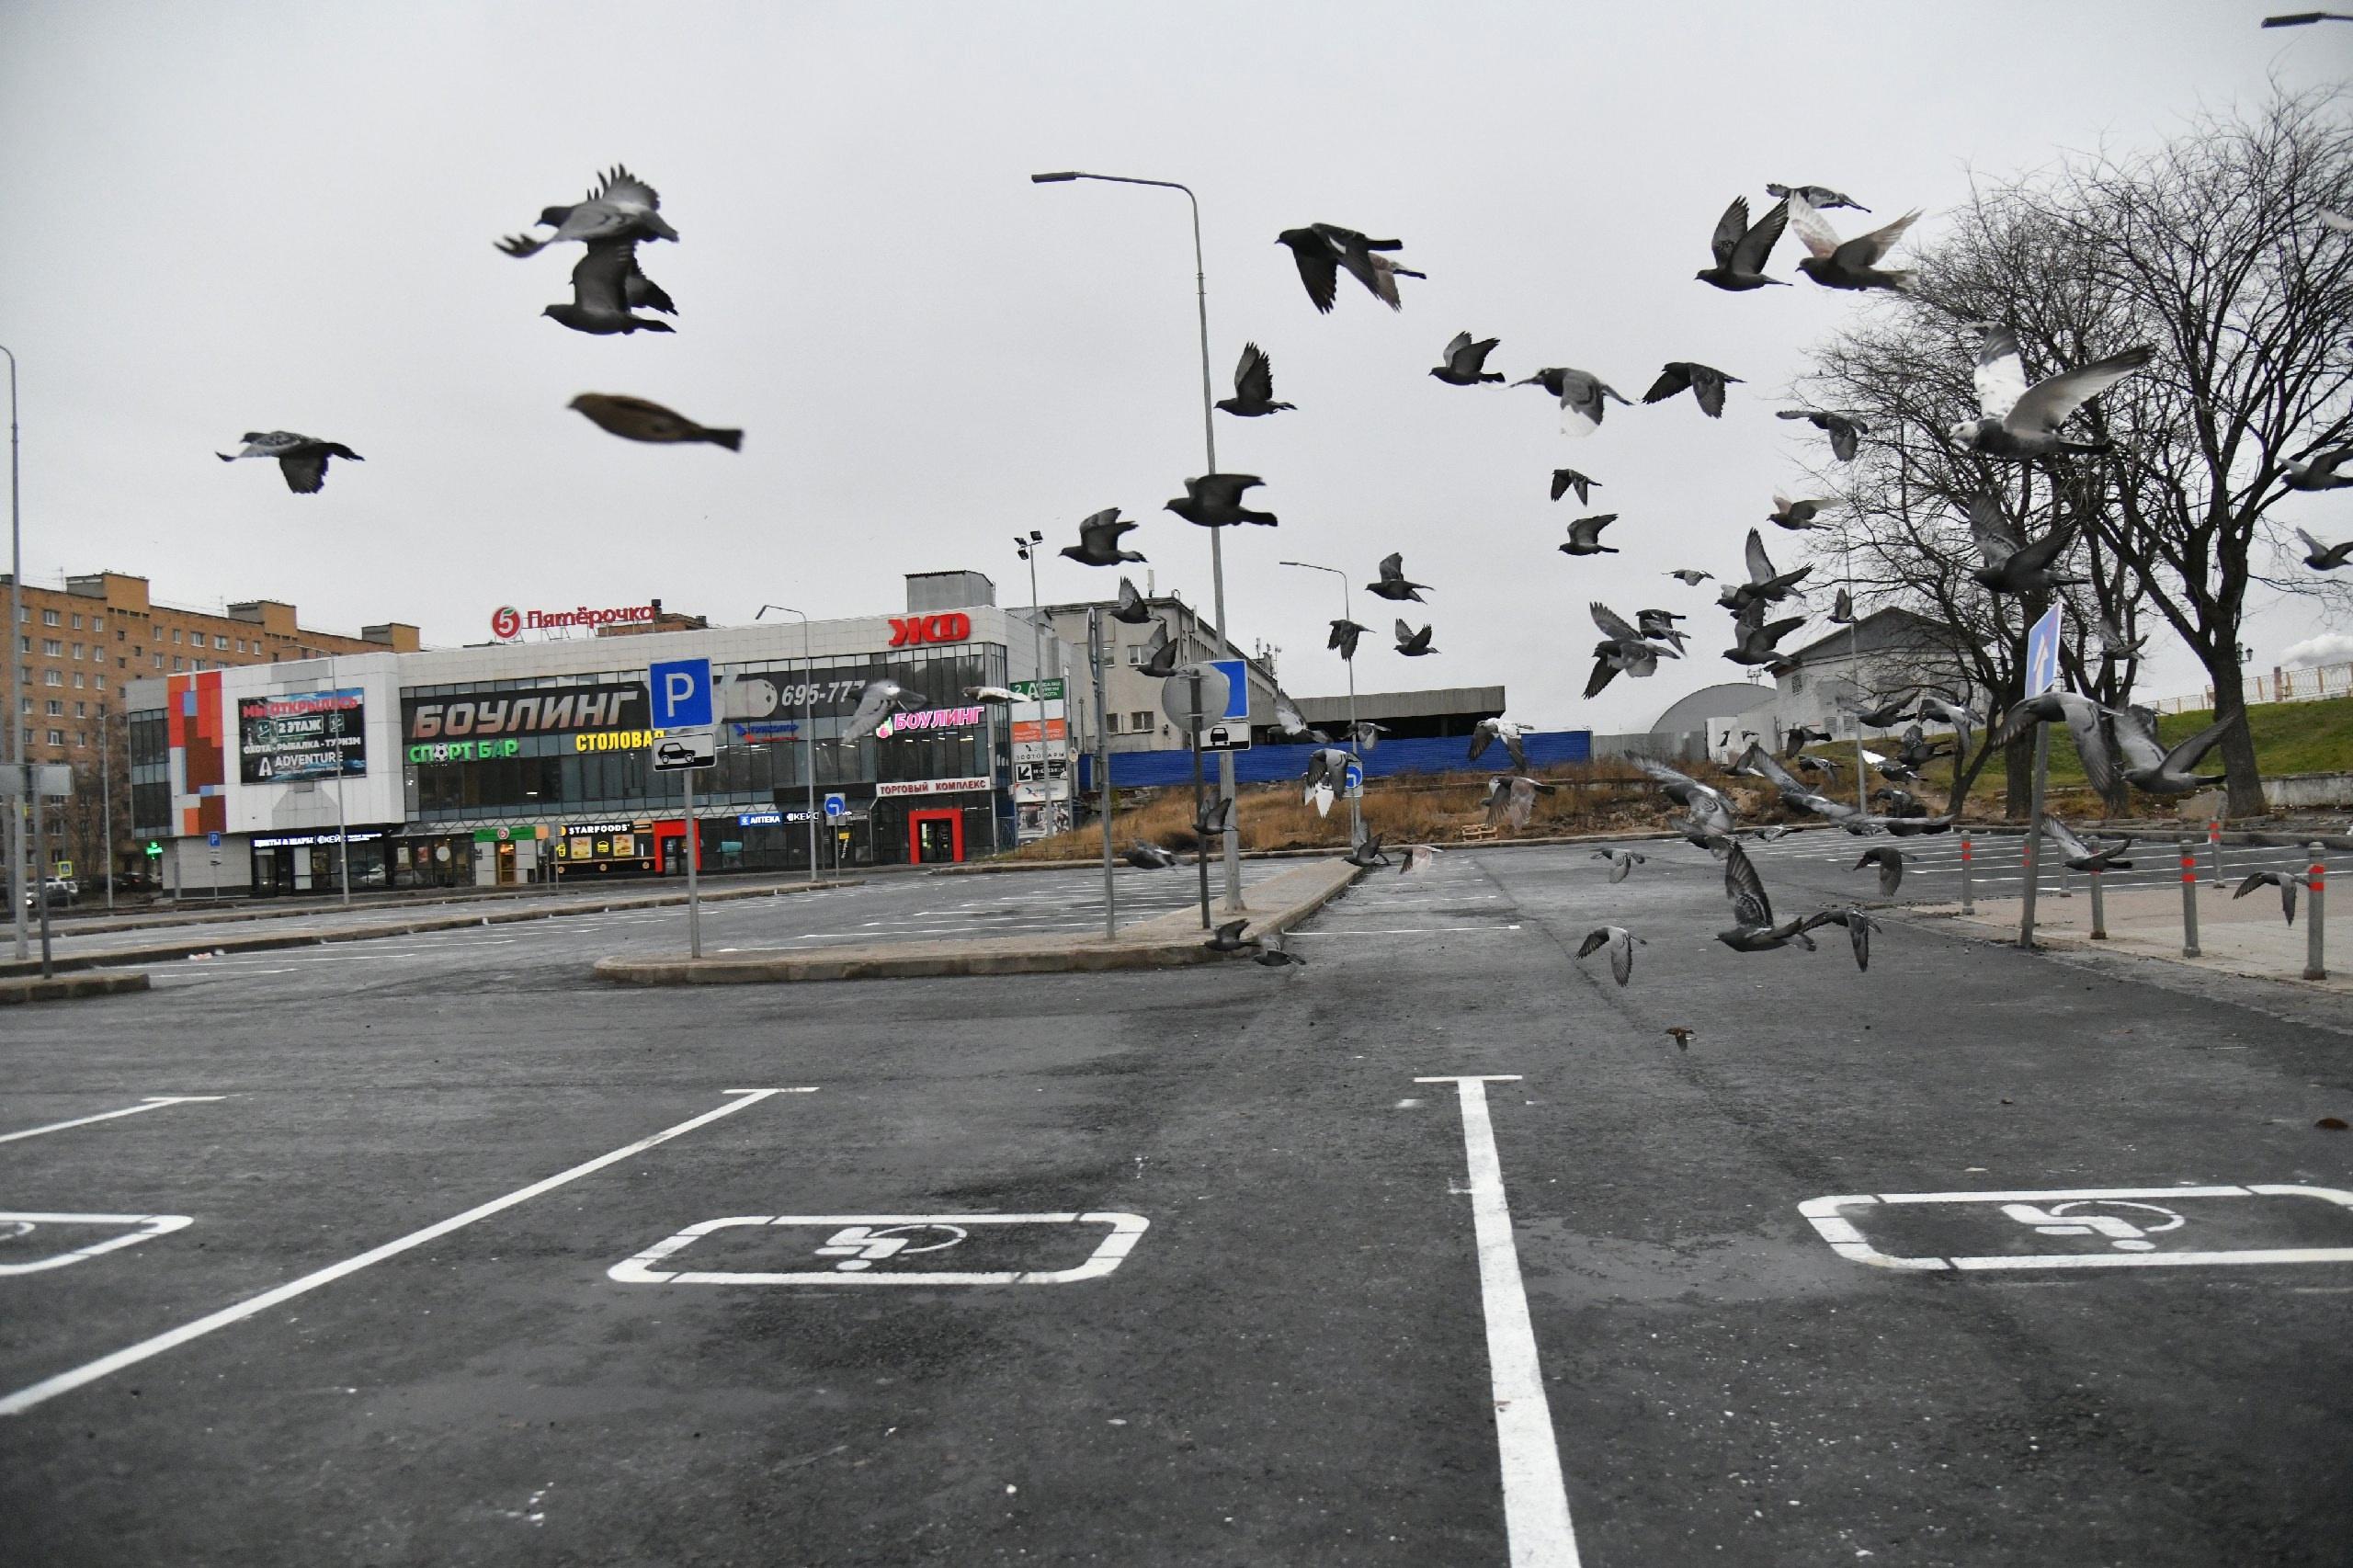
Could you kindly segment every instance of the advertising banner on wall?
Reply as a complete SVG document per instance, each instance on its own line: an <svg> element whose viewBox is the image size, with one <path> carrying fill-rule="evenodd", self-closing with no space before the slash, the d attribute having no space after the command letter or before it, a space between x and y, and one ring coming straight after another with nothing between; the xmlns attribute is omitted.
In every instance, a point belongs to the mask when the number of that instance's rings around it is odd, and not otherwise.
<svg viewBox="0 0 2353 1568"><path fill-rule="evenodd" d="M514 690L404 699L404 733L410 742L484 740L513 736L647 728L648 699L642 682Z"/></svg>
<svg viewBox="0 0 2353 1568"><path fill-rule="evenodd" d="M364 691L355 687L330 691L243 698L237 703L241 782L249 784L327 778L365 777Z"/></svg>

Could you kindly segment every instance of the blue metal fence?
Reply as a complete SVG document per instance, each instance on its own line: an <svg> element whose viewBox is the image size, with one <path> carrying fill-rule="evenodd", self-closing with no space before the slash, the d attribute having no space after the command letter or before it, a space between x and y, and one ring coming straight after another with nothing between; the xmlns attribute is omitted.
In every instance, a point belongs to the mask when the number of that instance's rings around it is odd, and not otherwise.
<svg viewBox="0 0 2353 1568"><path fill-rule="evenodd" d="M1502 773L1512 770L1511 757L1500 744L1491 744L1476 764L1469 762L1467 737L1386 739L1363 753L1361 759L1368 779L1401 775L1473 770ZM1148 751L1114 751L1110 755L1112 782L1119 789L1171 787L1190 783L1192 754L1181 748ZM1234 755L1236 782L1272 782L1302 778L1314 744L1258 745ZM1590 761L1592 738L1589 731L1531 733L1522 737L1531 767ZM1081 754L1078 788L1093 792L1093 754ZM1214 781L1216 770L1213 759L1204 757L1205 774Z"/></svg>

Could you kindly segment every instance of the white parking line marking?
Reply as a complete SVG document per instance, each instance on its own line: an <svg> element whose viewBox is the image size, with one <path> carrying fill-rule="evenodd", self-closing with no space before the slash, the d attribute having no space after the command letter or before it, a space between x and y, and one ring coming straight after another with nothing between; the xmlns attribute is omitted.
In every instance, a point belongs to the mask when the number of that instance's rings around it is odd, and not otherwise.
<svg viewBox="0 0 2353 1568"><path fill-rule="evenodd" d="M723 1105L656 1133L436 1223L67 1371L60 1373L0 1398L0 1415L18 1415L47 1401L440 1237L778 1095L815 1093L815 1087L724 1090L733 1099Z"/></svg>
<svg viewBox="0 0 2353 1568"><path fill-rule="evenodd" d="M105 1120L138 1114L176 1104L219 1101L228 1097L224 1096L146 1096L142 1104L107 1112L0 1135L0 1142L12 1142Z"/></svg>
<svg viewBox="0 0 2353 1568"><path fill-rule="evenodd" d="M16 1235L24 1235L42 1225L74 1224L100 1224L135 1227L120 1234L73 1250L23 1263L0 1264L0 1276L15 1276L63 1267L188 1226L193 1217L179 1215L142 1215L0 1211L0 1226L17 1226Z"/></svg>
<svg viewBox="0 0 2353 1568"><path fill-rule="evenodd" d="M1293 937L1353 937L1380 935L1416 935L1440 933L1515 930L1523 928L1519 924L1392 928L1351 929L1329 931L1291 931L1286 934Z"/></svg>
<svg viewBox="0 0 2353 1568"><path fill-rule="evenodd" d="M1416 1077L1415 1083L1457 1085L1463 1128L1502 1474L1507 1537L1512 1568L1578 1568L1580 1559L1573 1531L1557 1445L1518 1264L1483 1085L1490 1081L1519 1082L1518 1074Z"/></svg>

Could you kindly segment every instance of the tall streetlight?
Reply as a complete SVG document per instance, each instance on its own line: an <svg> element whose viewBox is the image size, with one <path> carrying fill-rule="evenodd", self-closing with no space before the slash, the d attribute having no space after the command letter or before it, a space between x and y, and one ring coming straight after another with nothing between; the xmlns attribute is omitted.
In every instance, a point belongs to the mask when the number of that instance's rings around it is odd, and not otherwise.
<svg viewBox="0 0 2353 1568"><path fill-rule="evenodd" d="M1216 472L1213 416L1213 386L1206 314L1205 270L1201 243L1198 199L1188 187L1177 182L1071 171L1031 175L1033 184L1089 180L1169 188L1184 192L1191 205L1196 257L1197 302L1199 332L1201 386L1207 472ZM1222 857L1225 883L1225 908L1229 913L1243 909L1237 824L1233 805L1235 794L1234 766L1231 752L1219 753L1219 787L1227 822L1223 835ZM1228 638L1222 577L1221 529L1211 528L1216 636L1222 648L1234 646ZM1245 705L1248 700L1245 666Z"/></svg>
<svg viewBox="0 0 2353 1568"><path fill-rule="evenodd" d="M1348 686L1349 747L1361 771L1361 754L1358 736L1353 665L1353 658L1345 658ZM1313 570L1338 576L1343 590L1344 619L1353 621L1351 597L1347 574L1337 569L1315 563L1295 561L1281 561L1279 565ZM1361 843L1364 836L1359 797L1352 790L1349 794L1352 845Z"/></svg>
<svg viewBox="0 0 2353 1568"><path fill-rule="evenodd" d="M1014 536L1018 557L1028 564L1032 589L1033 668L1033 693L1038 711L1038 748L1041 766L1050 754L1047 739L1046 700L1043 694L1042 629L1037 571L1037 548L1043 543L1043 532L1032 529L1026 535ZM1041 830L1048 830L1052 814L1050 810L1041 812ZM1063 698L1067 713L1068 693ZM1017 773L1017 742L1015 749Z"/></svg>
<svg viewBox="0 0 2353 1568"><path fill-rule="evenodd" d="M13 913L14 957L21 961L28 955L24 873L26 859L24 815L31 796L32 784L22 711L22 670L19 646L7 648L8 695L6 722L19 792L9 798L7 812L8 891ZM17 373L17 359L11 348L0 346L8 361L9 399L11 547L8 642L17 644L25 634L21 590L22 577Z"/></svg>
<svg viewBox="0 0 2353 1568"><path fill-rule="evenodd" d="M805 613L789 607L764 604L756 614L756 622L769 608L798 617L803 620L803 683L804 709L803 721L805 797L804 813L807 819L810 855L809 880L813 884L817 879L817 818L814 782L813 674L812 662L810 621Z"/></svg>

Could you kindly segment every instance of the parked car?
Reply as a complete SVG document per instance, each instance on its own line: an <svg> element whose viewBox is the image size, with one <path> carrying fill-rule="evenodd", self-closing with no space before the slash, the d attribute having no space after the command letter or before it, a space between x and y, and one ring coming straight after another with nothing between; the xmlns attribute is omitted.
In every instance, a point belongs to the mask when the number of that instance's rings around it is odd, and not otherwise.
<svg viewBox="0 0 2353 1568"><path fill-rule="evenodd" d="M41 890L41 898L51 907L71 906L77 903L79 894L78 883L72 879L51 877L44 880ZM34 894L28 890L26 895L26 904L28 909L37 907Z"/></svg>

